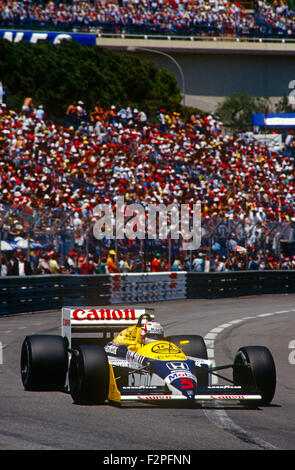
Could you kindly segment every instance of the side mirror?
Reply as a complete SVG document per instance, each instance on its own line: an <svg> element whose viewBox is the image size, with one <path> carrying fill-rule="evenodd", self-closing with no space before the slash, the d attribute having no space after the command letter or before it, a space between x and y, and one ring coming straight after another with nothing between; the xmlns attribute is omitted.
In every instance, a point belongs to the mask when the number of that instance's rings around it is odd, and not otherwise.
<svg viewBox="0 0 295 470"><path fill-rule="evenodd" d="M185 344L189 344L191 342L188 340L182 340L184 341L180 341L179 343L181 346Z"/></svg>

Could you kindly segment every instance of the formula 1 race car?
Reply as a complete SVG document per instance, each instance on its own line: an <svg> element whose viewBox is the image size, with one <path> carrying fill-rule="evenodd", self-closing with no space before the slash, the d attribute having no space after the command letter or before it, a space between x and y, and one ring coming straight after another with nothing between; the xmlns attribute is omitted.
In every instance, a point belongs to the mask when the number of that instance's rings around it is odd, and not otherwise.
<svg viewBox="0 0 295 470"><path fill-rule="evenodd" d="M269 404L274 396L276 384L276 372L273 358L269 350L263 346L249 346L240 348L230 365L216 366L207 356L207 349L203 337L196 335L176 335L165 337L162 326L154 320L154 309L115 308L76 308L62 308L62 326L61 335L33 335L25 337L21 352L21 377L25 390L61 390L71 394L73 401L78 404L121 404L126 401L141 401L155 403L174 400L187 402L189 404L210 400L237 401L242 404L256 406ZM213 376L226 380L231 385L213 385ZM224 369L232 369L232 378L221 377L218 372Z"/></svg>

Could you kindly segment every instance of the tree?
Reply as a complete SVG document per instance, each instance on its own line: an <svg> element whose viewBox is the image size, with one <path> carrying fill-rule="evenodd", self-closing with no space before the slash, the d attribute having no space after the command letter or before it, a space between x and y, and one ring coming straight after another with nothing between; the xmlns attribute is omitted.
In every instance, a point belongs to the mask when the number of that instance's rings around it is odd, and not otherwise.
<svg viewBox="0 0 295 470"><path fill-rule="evenodd" d="M236 92L227 97L217 108L216 112L220 117L225 126L235 131L245 131L251 129L252 113L268 113L271 109L271 105L269 99L265 98L256 98L249 95L244 92Z"/></svg>
<svg viewBox="0 0 295 470"><path fill-rule="evenodd" d="M275 108L277 113L293 113L294 111L294 106L291 104L290 103L288 98L285 94L277 103Z"/></svg>
<svg viewBox="0 0 295 470"><path fill-rule="evenodd" d="M144 110L151 117L155 114L156 110L162 107L169 111L174 111L181 106L181 95L175 76L166 70L160 69L150 61L142 61L138 57L109 50L105 48L80 45L74 41L65 40L56 46L46 41L41 41L36 44L32 44L24 42L12 43L4 39L0 39L0 74L2 83L6 86L7 96L11 101L22 103L26 96L32 96L35 105L42 104L52 117L62 117L70 102L74 100L82 100L88 110L92 110L94 105L98 101L105 106L114 104L119 107L125 106L131 103L136 107Z"/></svg>

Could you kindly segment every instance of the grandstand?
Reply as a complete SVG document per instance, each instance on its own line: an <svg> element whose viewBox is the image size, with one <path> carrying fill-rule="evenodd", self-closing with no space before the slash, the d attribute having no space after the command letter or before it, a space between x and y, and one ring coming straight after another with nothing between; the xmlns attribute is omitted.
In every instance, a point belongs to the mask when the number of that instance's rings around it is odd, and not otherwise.
<svg viewBox="0 0 295 470"><path fill-rule="evenodd" d="M252 3L234 2L227 0L210 0L206 2L202 0L163 0L159 1L143 0L103 0L59 2L51 1L39 1L25 2L14 0L12 1L1 1L0 8L0 27L14 29L36 29L70 31L98 31L110 34L114 34L123 32L140 35L151 34L159 35L198 36L243 37L248 38L258 37L269 38L293 38L295 25L294 20L294 10L288 6L285 1L275 2L272 5L263 1L256 1Z"/></svg>
<svg viewBox="0 0 295 470"><path fill-rule="evenodd" d="M152 271L156 264L161 271L176 270L215 271L254 269L295 269L294 235L295 217L294 153L292 145L275 150L245 135L226 135L220 118L214 113L200 115L193 111L187 121L179 112L160 110L154 123L147 117L144 109L127 108L118 110L111 103L97 113L78 102L79 113L63 124L48 118L45 110L37 107L10 107L3 99L0 110L0 254L1 276L10 275L19 250L25 250L34 274L73 273L83 274L107 272L109 250L115 250L118 272L133 272ZM110 34L125 31L135 34L160 34L239 37L293 38L293 11L284 4L271 6L258 1L251 10L229 1L176 1L120 0L116 2L99 1L79 2L0 2L0 24L2 28L20 28L86 32L99 30ZM178 205L202 201L202 245L193 252L183 250L182 239L144 240L97 240L92 233L95 220L94 208L99 204L108 203L115 209L117 196L124 196L127 203Z"/></svg>
<svg viewBox="0 0 295 470"><path fill-rule="evenodd" d="M117 109L111 114L107 108L96 122L80 125L79 119L70 128L39 117L37 109L13 111L4 104L1 108L1 130L0 197L2 221L1 232L2 243L8 243L2 252L2 263L9 266L7 258L15 255L15 248L24 247L30 255L35 272L43 272L39 264L44 255L51 257L58 253L61 272L78 272L90 254L96 270L104 263L109 249L115 249L123 269L140 270L151 269L151 262L156 253L161 253L164 271L170 269L175 261L183 268L193 269L195 259L201 254L210 264L210 269L217 269L221 259L232 263L227 269L246 268L249 258L256 258L261 267L283 267L287 257L291 267L293 252L282 251L280 241L284 238L288 250L292 248L294 220L294 205L293 156L286 157L283 152L275 152L255 141L223 135L220 119L212 114L202 117L193 114L187 124L178 113L164 114L164 123L143 122L139 125L138 116L141 110L133 110L127 121ZM181 240L97 240L93 237L94 209L100 203L108 203L115 207L118 195L124 196L126 203L157 204L191 204L198 200L202 202L202 243L200 249L193 253L183 252ZM131 261L124 267L126 257ZM69 261L69 253L76 258Z"/></svg>

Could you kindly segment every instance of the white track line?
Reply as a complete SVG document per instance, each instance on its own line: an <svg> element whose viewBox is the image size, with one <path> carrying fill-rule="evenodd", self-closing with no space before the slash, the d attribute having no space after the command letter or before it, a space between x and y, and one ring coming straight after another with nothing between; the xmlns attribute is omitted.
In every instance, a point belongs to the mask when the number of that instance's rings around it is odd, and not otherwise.
<svg viewBox="0 0 295 470"><path fill-rule="evenodd" d="M3 363L3 350L9 346L6 344L2 344L2 342L0 342L0 365L4 364Z"/></svg>
<svg viewBox="0 0 295 470"><path fill-rule="evenodd" d="M202 409L207 418L218 427L232 434L237 438L248 444L253 445L261 449L268 450L278 450L278 448L267 442L252 435L233 422L224 409L220 409L221 404L219 402L215 404L219 409L214 409L214 403L211 409ZM295 308L291 310L287 310L261 314L253 316L248 316L233 320L218 326L209 331L204 338L207 348L209 360L210 358L215 366L215 352L214 343L218 335L226 329L244 321L249 320L266 317L287 313L294 312ZM218 384L218 379L216 376L212 376L212 384Z"/></svg>

